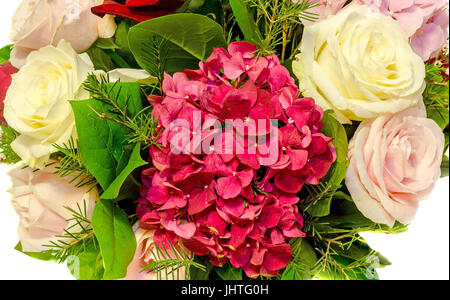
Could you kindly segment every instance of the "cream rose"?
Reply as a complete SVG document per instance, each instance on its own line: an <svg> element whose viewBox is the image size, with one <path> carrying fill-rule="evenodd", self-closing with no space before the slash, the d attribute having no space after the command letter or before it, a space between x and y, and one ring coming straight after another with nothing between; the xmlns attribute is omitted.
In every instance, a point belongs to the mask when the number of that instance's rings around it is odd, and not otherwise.
<svg viewBox="0 0 450 300"><path fill-rule="evenodd" d="M337 14L305 28L299 54L293 64L293 69L300 82L300 89L305 96L314 98L319 105L326 109L333 109L342 123L351 123L351 120L363 120L373 118L383 114L399 112L417 104L425 87L425 68L422 59L414 53L409 44L408 39L399 24L391 18L371 11L367 6L352 4L345 8Z"/></svg>
<svg viewBox="0 0 450 300"><path fill-rule="evenodd" d="M419 201L426 199L433 188L441 173L440 168L445 141L443 133L439 126L432 120L427 118L425 108L422 101L418 105L398 114L384 115L369 121L362 122L349 144L349 152L350 164L346 176L346 185L358 209L368 218L377 223L386 224L392 227L396 220L406 225L412 221L418 208Z"/></svg>
<svg viewBox="0 0 450 300"><path fill-rule="evenodd" d="M24 168L23 165L16 165L9 172L12 182L12 188L9 190L12 195L12 204L20 219L18 230L20 241L24 252L39 252L50 249L42 245L48 245L50 241L56 240L55 235L64 235L64 230L75 224L74 221L69 222L65 220L72 218L71 212L64 207L69 207L78 212L77 204L84 209L84 203L86 203L87 217L91 217L95 203L98 199L98 193L96 189L89 190L89 187L76 188L74 185L69 183L69 179L64 179L55 174L56 169L53 167L48 167L42 170L34 171L30 168ZM76 230L76 225L69 230ZM70 242L69 238L64 242Z"/></svg>
<svg viewBox="0 0 450 300"><path fill-rule="evenodd" d="M137 247L134 258L128 267L126 277L122 280L158 280L157 273L145 271L142 267L147 265L160 258L154 256L157 254L155 247L155 243L154 238L155 230L147 230L140 227L138 222L133 227L135 234L137 243ZM179 272L180 273L174 272L175 279L184 280L185 278L185 271L183 267ZM174 277L171 275L167 278L165 272L162 272L161 279L173 279ZM168 253L172 255L170 251L168 249ZM179 279L177 276L179 273Z"/></svg>
<svg viewBox="0 0 450 300"><path fill-rule="evenodd" d="M57 45L60 40L64 39L72 44L72 46L79 54L88 49L99 37L107 38L113 36L115 32L115 23L113 17L106 15L103 19L95 15L91 11L91 7L103 3L103 0L23 0L17 9L13 17L10 39L15 43L11 53L11 62L15 67L19 68L23 66L29 53L48 45Z"/></svg>
<svg viewBox="0 0 450 300"><path fill-rule="evenodd" d="M69 100L87 99L90 95L82 89L82 84L90 73L94 71L93 65L88 55L84 54L79 55L71 48L69 43L62 40L57 47L47 46L30 54L25 65L18 73L13 76L12 82L5 99L4 117L9 125L21 134L11 145L13 150L21 157L23 161L31 167L42 168L48 160L51 154L57 151L53 144L61 145L69 140L70 136L76 136L75 123L71 106Z"/></svg>

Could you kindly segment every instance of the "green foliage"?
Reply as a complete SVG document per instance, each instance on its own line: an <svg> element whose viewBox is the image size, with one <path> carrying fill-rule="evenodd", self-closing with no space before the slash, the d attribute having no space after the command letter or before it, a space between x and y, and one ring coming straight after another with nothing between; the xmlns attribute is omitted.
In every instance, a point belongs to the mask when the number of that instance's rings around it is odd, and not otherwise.
<svg viewBox="0 0 450 300"><path fill-rule="evenodd" d="M140 144L131 144L132 149L130 149L130 141L151 144L158 137L142 136L149 133L154 134L147 126L156 129L154 123L139 124L142 110L141 88L138 83L109 83L107 78L99 78L90 75L84 86L86 90L90 92L92 99L88 100L71 102L74 112L79 140L79 151L83 162L88 170L96 179L106 193L104 197L113 198L117 196L121 186L129 174L136 168L145 163L139 157Z"/></svg>
<svg viewBox="0 0 450 300"><path fill-rule="evenodd" d="M77 203L77 211L69 207L65 207L72 215L72 217L66 220L71 225L64 230L64 234L55 236L55 240L50 241L48 245L42 245L45 247L49 248L49 253L51 253L54 260L60 263L64 262L72 256L76 256L82 252L88 243L90 243L94 237L94 233L92 229L91 222L88 217L88 207L85 200L81 206Z"/></svg>
<svg viewBox="0 0 450 300"><path fill-rule="evenodd" d="M313 20L317 19L317 15L308 11L318 5L318 2L311 2L308 0L302 0L295 3L293 1L271 0L244 0L256 13L255 17L256 23L262 34L263 38L260 48L260 53L263 55L276 53L282 62L292 58L297 54L301 37L302 25L300 18L308 20ZM236 0L235 2L244 2Z"/></svg>
<svg viewBox="0 0 450 300"><path fill-rule="evenodd" d="M68 258L67 263L68 268L72 275L78 280L102 280L104 272L103 261L97 239L94 238L89 241L77 255Z"/></svg>
<svg viewBox="0 0 450 300"><path fill-rule="evenodd" d="M129 48L128 37L128 32L131 26L135 25L134 22L127 20L123 20L118 24L115 36L112 38L104 39L100 38L86 51L90 57L96 70L102 70L107 72L117 68L137 68L138 66Z"/></svg>
<svg viewBox="0 0 450 300"><path fill-rule="evenodd" d="M140 153L140 144L136 144L131 154L126 151L125 150L122 156L118 163L118 167L117 169L121 171L105 192L102 195L102 199L115 199L119 196L120 190L123 184L130 174L136 169L148 163L142 159ZM125 167L121 167L121 165L125 165Z"/></svg>
<svg viewBox="0 0 450 300"><path fill-rule="evenodd" d="M44 261L49 261L53 259L52 251L49 250L40 252L25 252L22 250L22 246L20 242L15 246L15 248L14 249L32 258Z"/></svg>
<svg viewBox="0 0 450 300"><path fill-rule="evenodd" d="M323 217L329 215L331 203L334 195L340 187L330 184L324 184L322 183L317 186L311 185L306 185L305 188L308 193L306 199L301 202L301 206L305 212L312 216L317 217Z"/></svg>
<svg viewBox="0 0 450 300"><path fill-rule="evenodd" d="M13 164L17 163L21 161L21 158L15 153L11 147L11 143L16 139L19 134L19 133L14 130L13 128L6 126L0 126L0 155L4 157L0 157L0 162L9 164Z"/></svg>
<svg viewBox="0 0 450 300"><path fill-rule="evenodd" d="M445 141L444 153L447 151L449 142L449 82L441 75L446 71L446 67L443 63L443 61L448 60L448 53L441 53L440 57L441 58L432 63L428 62L426 65L426 88L423 94L424 101L427 111L427 116L436 122L444 132L445 136Z"/></svg>
<svg viewBox="0 0 450 300"><path fill-rule="evenodd" d="M0 63L4 63L10 60L10 55L12 48L13 45L11 44L12 45L8 45L0 49Z"/></svg>
<svg viewBox="0 0 450 300"><path fill-rule="evenodd" d="M447 155L443 155L443 157L441 165L441 178L450 176L449 175L449 157Z"/></svg>
<svg viewBox="0 0 450 300"><path fill-rule="evenodd" d="M194 259L193 257L194 262L199 264L205 267L206 268L197 268L193 266L190 266L190 279L193 280L209 280L209 278L211 274L215 267L211 264L208 257L206 256L202 256L194 255Z"/></svg>
<svg viewBox="0 0 450 300"><path fill-rule="evenodd" d="M187 69L194 69L198 67L199 60L204 60L212 53L213 48L226 47L226 44L221 26L209 18L201 15L180 13L166 16L146 21L135 26L130 29L128 37L130 48L140 66L154 76L158 78L161 84L165 72L170 74Z"/></svg>
<svg viewBox="0 0 450 300"><path fill-rule="evenodd" d="M263 38L260 32L248 7L244 1L240 0L230 0L230 4L237 22L243 34L244 34L245 40L256 45L260 48L264 47L263 46Z"/></svg>
<svg viewBox="0 0 450 300"><path fill-rule="evenodd" d="M295 238L290 243L293 253L291 261L282 274L281 280L308 280L314 278L319 271L317 261L318 263L318 258L314 250L305 238Z"/></svg>
<svg viewBox="0 0 450 300"><path fill-rule="evenodd" d="M191 279L191 271L193 268L204 272L206 271L206 267L195 261L194 256L185 249L182 244L175 246L168 242L170 249L166 249L166 246L160 247L154 242L154 249L150 249L151 252L154 259L151 263L142 267L144 272L151 272L157 276L157 280L166 279L178 280L182 279L181 273L184 272L184 277L187 281Z"/></svg>
<svg viewBox="0 0 450 300"><path fill-rule="evenodd" d="M136 241L134 233L129 222L126 214L118 207L109 200L100 200L96 205L92 217L92 224L95 235L98 241L104 266L104 272L103 279L109 280L112 279L119 279L125 277L127 273L127 268L134 256L136 248Z"/></svg>
<svg viewBox="0 0 450 300"><path fill-rule="evenodd" d="M236 268L231 265L231 263L227 263L222 267L216 267L215 270L218 276L223 280L242 280L242 268Z"/></svg>
<svg viewBox="0 0 450 300"><path fill-rule="evenodd" d="M336 161L331 168L326 177L325 180L328 184L337 186L341 184L344 179L349 163L347 160L348 148L348 141L346 132L344 127L340 123L337 119L335 114L332 110L327 110L324 114L322 121L325 124L322 131L325 135L333 138L332 142L336 149L337 158Z"/></svg>
<svg viewBox="0 0 450 300"><path fill-rule="evenodd" d="M69 141L61 146L55 144L54 146L58 151L55 156L55 159L59 161L59 163L54 163L55 167L58 171L54 172L62 178L71 177L69 181L70 183L74 183L76 187L90 186L92 189L97 183L90 172L89 172L84 164L80 154L78 150L77 142L71 137Z"/></svg>
<svg viewBox="0 0 450 300"><path fill-rule="evenodd" d="M221 25L225 24L224 23L224 11L222 3L222 0L187 0L181 8L176 12L181 13L190 13L204 15L209 17Z"/></svg>

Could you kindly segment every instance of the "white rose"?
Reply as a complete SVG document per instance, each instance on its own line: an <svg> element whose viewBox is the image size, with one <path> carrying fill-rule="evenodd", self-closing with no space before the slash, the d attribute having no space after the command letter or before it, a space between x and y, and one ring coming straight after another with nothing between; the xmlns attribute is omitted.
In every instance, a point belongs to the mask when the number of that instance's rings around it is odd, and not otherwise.
<svg viewBox="0 0 450 300"><path fill-rule="evenodd" d="M15 67L19 68L23 66L29 53L48 45L57 45L61 39L69 41L77 52L81 53L88 49L99 37L105 38L113 36L115 32L115 23L113 17L106 15L103 19L95 15L91 11L91 7L102 4L104 0L23 0L14 14L10 38L15 44L11 53L11 62Z"/></svg>
<svg viewBox="0 0 450 300"><path fill-rule="evenodd" d="M58 151L51 145L56 144L61 145L69 140L71 136L76 137L75 121L69 100L80 100L89 98L89 94L82 89L82 84L90 73L94 71L93 65L88 55L84 54L79 55L71 48L70 44L62 40L57 47L47 46L30 54L25 65L13 78L5 100L4 116L10 126L20 133L19 137L11 144L12 148L28 166L42 168L49 159L50 154Z"/></svg>
<svg viewBox="0 0 450 300"><path fill-rule="evenodd" d="M300 48L301 52L293 64L294 71L300 82L300 88L304 96L313 98L325 109L334 109L342 123L351 123L350 120L363 120L373 118L383 114L400 112L418 103L425 87L425 68L422 59L414 53L409 44L408 39L399 24L391 18L371 11L367 6L352 4L335 15L305 28Z"/></svg>
<svg viewBox="0 0 450 300"><path fill-rule="evenodd" d="M65 235L65 229L72 233L77 232L80 228L75 225L77 221L66 221L73 217L72 213L65 207L69 207L78 212L78 204L87 218L90 219L96 202L99 197L97 189L91 189L87 186L76 188L73 184L69 183L70 178L64 179L53 173L57 170L53 167L48 167L42 170L34 171L30 168L24 168L22 164L18 164L9 172L12 182L12 188L9 190L12 195L12 203L14 208L19 216L19 223L18 232L23 251L28 252L39 252L50 249L43 245L49 245L51 241L62 240L56 235ZM69 243L72 239L65 239L65 243Z"/></svg>

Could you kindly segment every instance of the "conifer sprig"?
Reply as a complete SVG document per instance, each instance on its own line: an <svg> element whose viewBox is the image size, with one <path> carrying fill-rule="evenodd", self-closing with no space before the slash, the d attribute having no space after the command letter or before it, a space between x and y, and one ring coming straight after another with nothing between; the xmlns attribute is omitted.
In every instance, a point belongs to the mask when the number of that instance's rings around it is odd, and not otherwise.
<svg viewBox="0 0 450 300"><path fill-rule="evenodd" d="M94 232L92 228L91 223L88 217L88 207L86 201L83 201L83 205L81 207L77 202L77 208L76 210L66 206L65 208L72 214L72 217L66 220L71 225L64 230L64 234L55 236L55 240L50 241L48 245L42 245L45 247L49 248L55 260L59 263L63 263L71 256L76 256L85 250L87 243L92 241L96 242L94 238Z"/></svg>
<svg viewBox="0 0 450 300"><path fill-rule="evenodd" d="M170 248L168 251L165 246L159 247L155 242L154 247L155 248L150 250L154 259L154 261L142 267L142 272L152 272L156 275L158 280L165 279L179 280L183 278L181 275L183 271L185 280L190 280L190 273L191 267L206 271L206 267L199 263L194 261L194 256L188 253L182 244L175 246L168 241Z"/></svg>
<svg viewBox="0 0 450 300"><path fill-rule="evenodd" d="M130 131L127 142L130 144L140 143L147 147L154 145L155 146L160 147L161 145L156 142L159 136L162 132L158 126L158 119L155 120L151 112L151 107L147 107L140 111L133 117L129 116L128 112L129 96L126 99L124 106L119 105L119 97L122 91L121 87L119 87L117 92L114 91L116 86L120 83L120 81L114 82L112 85L109 81L109 76L99 76L92 74L90 74L84 84L84 89L88 91L93 99L100 101L108 105L108 111L99 112L91 107L91 108L98 118L114 122L126 128Z"/></svg>

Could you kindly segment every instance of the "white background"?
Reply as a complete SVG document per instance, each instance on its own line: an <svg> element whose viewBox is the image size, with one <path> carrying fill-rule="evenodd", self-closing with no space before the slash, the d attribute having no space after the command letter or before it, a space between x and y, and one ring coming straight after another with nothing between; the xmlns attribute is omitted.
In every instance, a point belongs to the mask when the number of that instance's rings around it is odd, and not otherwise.
<svg viewBox="0 0 450 300"><path fill-rule="evenodd" d="M388 235L367 233L363 234L369 243L375 250L379 251L392 262L392 266L379 270L380 279L449 279L449 181L447 177L439 181L430 199L421 203L420 209L415 221L409 228L408 232L398 235ZM30 258L12 249L19 242L16 231L18 219L10 203L10 195L6 192L11 183L6 173L8 167L0 164L0 279L73 279L65 265L58 265L52 262L44 262ZM21 0L2 1L2 8L0 12L0 47L10 43L8 39L12 14Z"/></svg>

